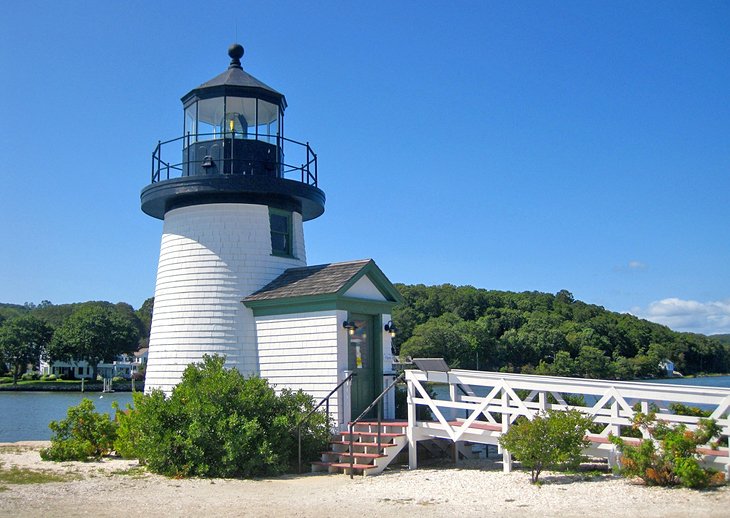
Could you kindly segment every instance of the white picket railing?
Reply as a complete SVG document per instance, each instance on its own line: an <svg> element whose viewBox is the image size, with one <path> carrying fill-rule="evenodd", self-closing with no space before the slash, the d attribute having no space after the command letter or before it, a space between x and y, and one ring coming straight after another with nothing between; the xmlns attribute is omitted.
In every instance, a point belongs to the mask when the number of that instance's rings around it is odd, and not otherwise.
<svg viewBox="0 0 730 518"><path fill-rule="evenodd" d="M631 427L636 408L645 413L658 406L657 418L671 424L684 423L690 429L695 429L700 418L673 413L668 407L672 403L701 407L711 410L711 416L722 429L719 449L708 447L700 449L706 463L725 470L726 476L730 481L730 466L728 440L730 433L730 388L615 381L460 370L446 372L407 370L406 375L408 395L408 416L409 466L415 469L417 465L416 446L418 441L435 438L449 439L457 444L463 441L498 445L499 436L509 430L510 425L521 415L532 420L540 411L576 409L604 427L600 432L585 435L592 442L586 454L608 458L611 465L616 461L617 449L608 439L608 435L622 436L622 430ZM448 394L441 397L431 397L426 382L448 385ZM429 421L416 420L418 406L428 407L435 420ZM504 471L510 471L512 462L509 452L502 450ZM585 404L579 404L577 396L582 396Z"/></svg>

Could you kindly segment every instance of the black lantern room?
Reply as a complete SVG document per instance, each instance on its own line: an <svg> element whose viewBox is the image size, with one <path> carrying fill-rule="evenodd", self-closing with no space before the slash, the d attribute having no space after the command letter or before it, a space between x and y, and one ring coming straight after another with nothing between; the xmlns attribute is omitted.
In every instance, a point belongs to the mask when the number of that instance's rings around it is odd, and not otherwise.
<svg viewBox="0 0 730 518"><path fill-rule="evenodd" d="M230 64L226 71L191 91L182 98L184 113L183 135L170 141L160 142L153 153L151 184L142 191L142 211L161 220L166 212L178 207L204 203L254 203L300 212L304 221L315 218L324 212L325 195L317 186L317 158L310 145L284 138L284 111L287 105L285 96L242 70L241 62L244 52L242 45L234 44L229 48Z"/></svg>

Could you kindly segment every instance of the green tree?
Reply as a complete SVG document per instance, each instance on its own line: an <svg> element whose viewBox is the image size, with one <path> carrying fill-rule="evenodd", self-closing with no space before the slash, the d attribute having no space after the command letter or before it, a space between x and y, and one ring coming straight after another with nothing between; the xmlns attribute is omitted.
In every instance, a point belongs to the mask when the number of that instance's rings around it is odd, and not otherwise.
<svg viewBox="0 0 730 518"><path fill-rule="evenodd" d="M610 359L605 355L601 349L591 346L586 346L581 347L578 357L576 359L576 366L579 375L586 378L595 378L604 379L610 377L610 368L609 370Z"/></svg>
<svg viewBox="0 0 730 518"><path fill-rule="evenodd" d="M532 420L522 417L504 434L499 439L500 445L514 455L524 467L531 470L531 480L533 484L538 482L538 477L543 470L551 468L555 469L576 468L582 459L582 450L587 447L589 443L585 438L585 432L591 424L591 420L575 410L568 411L549 411L545 414L539 415Z"/></svg>
<svg viewBox="0 0 730 518"><path fill-rule="evenodd" d="M112 307L100 305L89 305L83 307L72 314L55 332L48 350L49 357L54 360L77 361L85 360L92 368L92 378L96 379L98 363L104 361L113 361L116 356L123 353L130 353L136 350L139 342L139 330L133 321L127 316L117 311Z"/></svg>
<svg viewBox="0 0 730 518"><path fill-rule="evenodd" d="M442 357L451 367L460 367L465 364L470 364L475 361L474 349L467 338L456 330L455 326L463 321L458 317L450 312L437 318L433 318L423 324L418 325L414 331L413 336L406 341L401 347L400 355L415 357Z"/></svg>
<svg viewBox="0 0 730 518"><path fill-rule="evenodd" d="M26 368L28 364L36 365L44 354L53 334L52 328L43 321L29 314L28 314L5 321L0 329L0 355L5 363L10 364L13 378L13 385L17 384L18 377Z"/></svg>

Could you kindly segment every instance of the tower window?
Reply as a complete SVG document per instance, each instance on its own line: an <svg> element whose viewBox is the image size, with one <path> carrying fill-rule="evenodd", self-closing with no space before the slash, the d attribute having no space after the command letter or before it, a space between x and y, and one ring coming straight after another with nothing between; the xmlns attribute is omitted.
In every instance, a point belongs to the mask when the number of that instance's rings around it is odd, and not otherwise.
<svg viewBox="0 0 730 518"><path fill-rule="evenodd" d="M270 217L270 225L272 252L273 255L282 256L293 256L292 248L291 229L291 213L274 209L270 209L269 213Z"/></svg>

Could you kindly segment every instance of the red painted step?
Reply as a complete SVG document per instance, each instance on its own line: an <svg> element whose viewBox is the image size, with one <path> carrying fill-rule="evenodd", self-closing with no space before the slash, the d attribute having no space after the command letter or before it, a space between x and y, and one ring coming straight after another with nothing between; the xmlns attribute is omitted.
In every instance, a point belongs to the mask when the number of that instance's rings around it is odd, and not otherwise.
<svg viewBox="0 0 730 518"><path fill-rule="evenodd" d="M355 452L352 456L356 458L360 458L373 459L385 457L385 454L365 453L361 453ZM337 456L350 457L349 452L340 452L329 451L325 452L321 452L322 455L332 455Z"/></svg>
<svg viewBox="0 0 730 518"><path fill-rule="evenodd" d="M379 433L377 432L352 431L352 435L357 436L372 437L376 437L379 435L382 437L400 437L405 435L404 433L382 432ZM341 432L337 435L347 436L351 432L347 431L345 432Z"/></svg>
<svg viewBox="0 0 730 518"><path fill-rule="evenodd" d="M353 446L364 447L378 447L378 442L367 442L353 441ZM330 441L330 444L348 445L351 443L347 440L343 440L339 441ZM380 447L383 448L394 445L389 442L381 442Z"/></svg>
<svg viewBox="0 0 730 518"><path fill-rule="evenodd" d="M348 463L330 462L326 462L316 461L311 464L326 467L332 467L340 469L347 469L352 468L357 470L361 470L370 469L374 467L372 464L360 464L354 463L352 466Z"/></svg>

